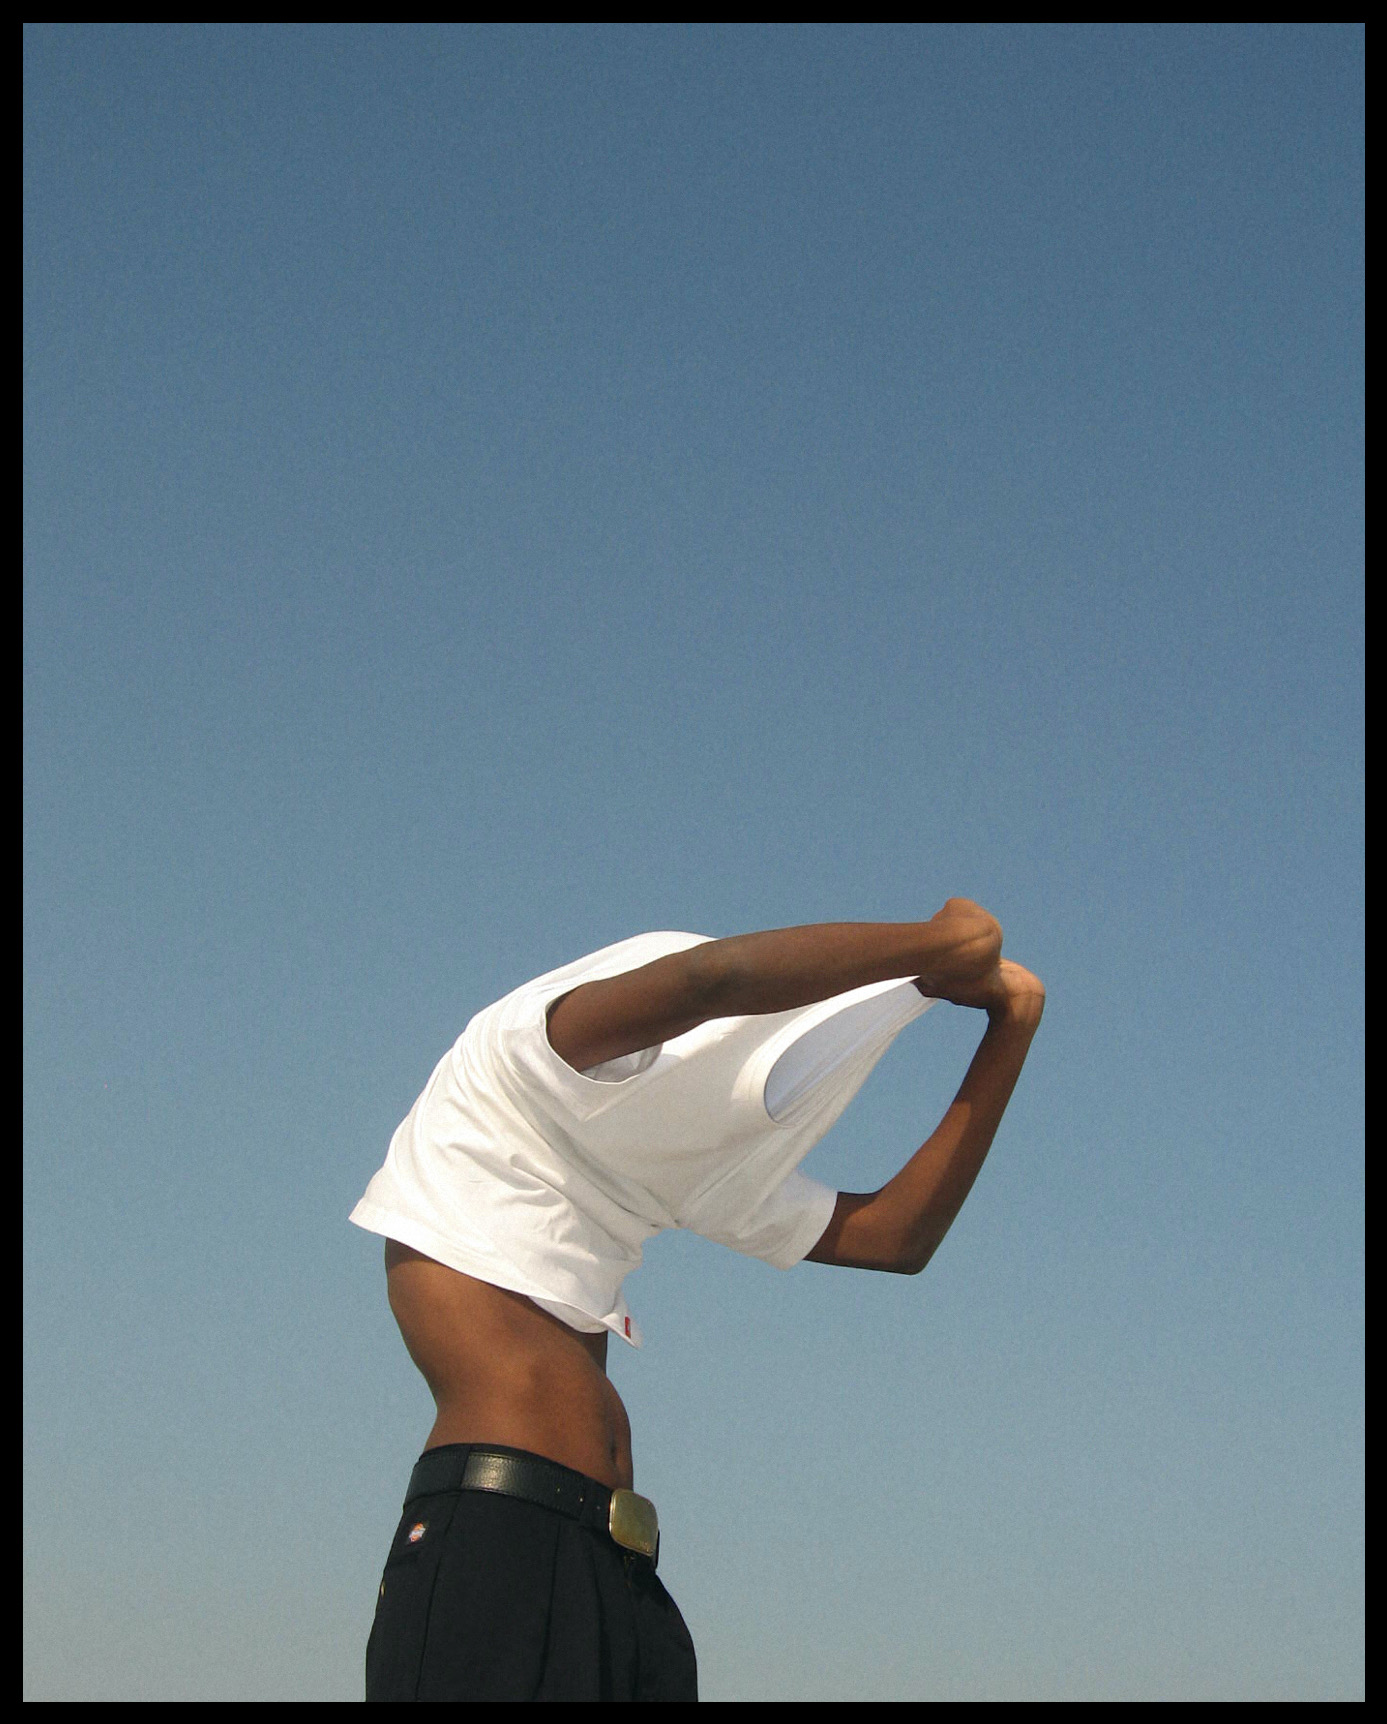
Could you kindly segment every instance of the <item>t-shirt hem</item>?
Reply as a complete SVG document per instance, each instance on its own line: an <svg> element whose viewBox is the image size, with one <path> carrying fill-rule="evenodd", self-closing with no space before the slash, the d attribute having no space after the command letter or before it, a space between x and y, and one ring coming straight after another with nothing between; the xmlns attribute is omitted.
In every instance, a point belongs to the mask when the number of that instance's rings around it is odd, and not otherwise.
<svg viewBox="0 0 1387 1724"><path fill-rule="evenodd" d="M554 1288L542 1287L499 1255L485 1259L458 1246L456 1242L413 1217L363 1199L357 1204L347 1219L367 1232L394 1239L462 1273L529 1298L564 1304L588 1317L634 1347L642 1347L642 1333L628 1311L611 1311L604 1314L591 1311L573 1299L564 1299Z"/></svg>
<svg viewBox="0 0 1387 1724"><path fill-rule="evenodd" d="M889 1035L888 1046L908 1025L938 1002L920 994L909 977L869 984L825 1000L803 1010L794 1020L793 1033L783 1032L760 1049L748 1068L752 1075L752 1089L759 1098L766 1123L779 1131L801 1130L822 1102L822 1086L816 1085L790 1109L776 1116L765 1105L765 1090L774 1067L786 1050L844 1008L844 1001L855 1002L898 990L897 1009L886 1023L878 1027L872 1038L874 1046L884 1033ZM873 1066L880 1060L882 1049L872 1054ZM852 1057L861 1057L859 1048Z"/></svg>

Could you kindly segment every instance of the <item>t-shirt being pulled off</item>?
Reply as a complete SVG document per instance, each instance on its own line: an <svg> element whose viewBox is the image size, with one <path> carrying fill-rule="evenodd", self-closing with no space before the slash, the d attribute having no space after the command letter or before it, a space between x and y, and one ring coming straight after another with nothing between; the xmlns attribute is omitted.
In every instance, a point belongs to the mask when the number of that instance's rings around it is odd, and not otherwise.
<svg viewBox="0 0 1387 1724"><path fill-rule="evenodd" d="M904 1026L932 1006L909 979L873 983L788 1012L712 1019L662 1044L578 1072L554 1051L548 1040L547 1009L584 982L620 975L712 937L680 932L653 932L620 941L522 985L472 1018L394 1134L386 1158L349 1219L475 1278L525 1295L576 1330L595 1334L608 1329L638 1347L642 1337L621 1290L649 1238L679 1227L786 1270L800 1261L821 1237L834 1211L837 1191L799 1172L800 1163L836 1121Z"/></svg>

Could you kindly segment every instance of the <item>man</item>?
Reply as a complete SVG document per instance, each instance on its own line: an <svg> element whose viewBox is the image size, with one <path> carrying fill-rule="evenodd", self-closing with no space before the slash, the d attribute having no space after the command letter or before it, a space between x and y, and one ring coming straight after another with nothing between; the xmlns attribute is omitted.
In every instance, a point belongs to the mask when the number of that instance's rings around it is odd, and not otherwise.
<svg viewBox="0 0 1387 1724"><path fill-rule="evenodd" d="M1002 929L977 903L952 898L926 923L809 925L721 939L672 932L636 936L536 979L473 1018L401 1126L352 1220L384 1236L389 1300L407 1348L434 1395L438 1414L413 1474L383 1577L367 1653L367 1700L697 1700L696 1654L684 1620L659 1578L655 1505L634 1492L630 1425L605 1369L609 1334L641 1344L620 1288L646 1240L667 1227L685 1227L784 1268L803 1260L888 1273L919 1274L939 1245L973 1184L1011 1095L1043 1011L1044 987L1032 973L1001 957ZM936 1131L888 1184L873 1193L837 1193L797 1171L904 1025L938 1000L985 1011L988 1025L959 1092Z"/></svg>

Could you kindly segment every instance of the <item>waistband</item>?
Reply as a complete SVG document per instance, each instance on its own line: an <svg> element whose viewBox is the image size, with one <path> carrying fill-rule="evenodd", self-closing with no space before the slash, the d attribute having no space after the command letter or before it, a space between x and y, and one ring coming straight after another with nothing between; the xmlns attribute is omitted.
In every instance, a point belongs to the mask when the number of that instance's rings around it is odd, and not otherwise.
<svg viewBox="0 0 1387 1724"><path fill-rule="evenodd" d="M417 1498L459 1490L484 1490L518 1498L556 1511L579 1524L608 1534L619 1546L647 1558L658 1567L659 1541L658 1518L653 1501L627 1489L611 1487L544 1457L503 1445L447 1444L425 1451L414 1466L405 1498L405 1509Z"/></svg>

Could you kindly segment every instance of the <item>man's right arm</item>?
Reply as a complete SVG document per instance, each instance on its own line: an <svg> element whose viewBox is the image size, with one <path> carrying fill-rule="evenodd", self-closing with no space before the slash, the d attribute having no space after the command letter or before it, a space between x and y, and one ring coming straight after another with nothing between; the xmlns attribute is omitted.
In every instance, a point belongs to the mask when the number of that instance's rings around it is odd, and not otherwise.
<svg viewBox="0 0 1387 1724"><path fill-rule="evenodd" d="M927 922L815 924L711 940L619 976L581 985L549 1007L549 1044L568 1064L578 1070L669 1040L712 1018L777 1013L813 1003L883 979L913 978L925 995L964 1004L998 969L1003 931L992 916L971 900L954 898Z"/></svg>
<svg viewBox="0 0 1387 1724"><path fill-rule="evenodd" d="M830 1225L808 1257L820 1263L919 1274L937 1250L973 1186L1007 1108L1044 1010L1045 990L1038 977L1021 966L1004 960L986 998L971 1002L986 1006L989 1025L954 1101L935 1131L893 1179L874 1194L840 1193Z"/></svg>

